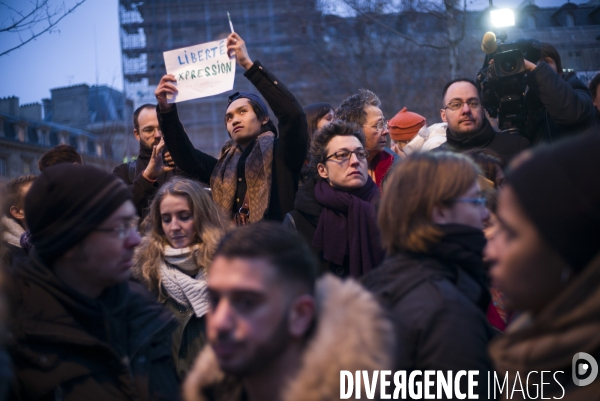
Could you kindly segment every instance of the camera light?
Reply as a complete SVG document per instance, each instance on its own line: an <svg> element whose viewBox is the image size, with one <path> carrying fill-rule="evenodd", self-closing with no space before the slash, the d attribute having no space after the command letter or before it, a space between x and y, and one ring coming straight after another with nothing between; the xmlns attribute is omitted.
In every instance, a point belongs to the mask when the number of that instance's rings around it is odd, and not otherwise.
<svg viewBox="0 0 600 401"><path fill-rule="evenodd" d="M515 17L513 11L510 9L498 9L496 10L491 10L490 15L492 24L496 27L500 27L515 26Z"/></svg>

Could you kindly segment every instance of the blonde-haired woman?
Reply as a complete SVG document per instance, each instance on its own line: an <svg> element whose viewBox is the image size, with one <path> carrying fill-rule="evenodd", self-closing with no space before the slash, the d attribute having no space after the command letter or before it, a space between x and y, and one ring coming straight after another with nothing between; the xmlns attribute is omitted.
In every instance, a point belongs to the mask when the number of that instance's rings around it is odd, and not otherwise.
<svg viewBox="0 0 600 401"><path fill-rule="evenodd" d="M218 243L230 224L220 213L209 194L199 183L188 179L174 178L160 188L151 204L149 213L143 224L145 234L136 252L133 275L143 283L177 318L179 325L173 334L172 350L178 375L183 379L191 367L195 358L205 343L205 321L204 316L208 308L205 273Z"/></svg>

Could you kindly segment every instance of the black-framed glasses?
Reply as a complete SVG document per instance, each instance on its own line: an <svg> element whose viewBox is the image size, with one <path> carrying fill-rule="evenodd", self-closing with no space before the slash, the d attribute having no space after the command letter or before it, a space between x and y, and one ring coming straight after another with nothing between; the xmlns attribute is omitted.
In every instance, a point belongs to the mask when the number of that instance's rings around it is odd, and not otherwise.
<svg viewBox="0 0 600 401"><path fill-rule="evenodd" d="M118 225L112 228L97 228L92 231L95 231L109 233L113 233L117 238L122 239L126 238L134 231L138 232L139 218L140 217L136 217L129 220L125 221Z"/></svg>
<svg viewBox="0 0 600 401"><path fill-rule="evenodd" d="M461 100L453 100L448 103L444 108L445 109L449 109L455 111L456 111L462 108L465 103L469 106L470 109L477 109L481 104L481 102L477 99L470 99L464 102Z"/></svg>
<svg viewBox="0 0 600 401"><path fill-rule="evenodd" d="M325 161L332 159L342 162L348 161L354 153L359 160L365 160L369 157L369 152L363 148L359 148L352 151L344 149L337 151L330 155L325 158Z"/></svg>
<svg viewBox="0 0 600 401"><path fill-rule="evenodd" d="M370 127L375 128L379 131L381 131L385 129L388 129L388 121L384 119L380 120L379 120L377 124L373 126Z"/></svg>
<svg viewBox="0 0 600 401"><path fill-rule="evenodd" d="M487 203L487 199L485 196L481 195L475 198L458 198L453 201L456 202L461 202L474 204L474 205L482 207L486 207Z"/></svg>

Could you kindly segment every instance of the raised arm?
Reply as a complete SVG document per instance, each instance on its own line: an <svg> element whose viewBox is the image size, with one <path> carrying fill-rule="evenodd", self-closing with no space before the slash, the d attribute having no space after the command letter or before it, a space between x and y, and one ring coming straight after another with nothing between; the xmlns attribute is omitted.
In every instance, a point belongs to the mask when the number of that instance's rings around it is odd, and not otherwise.
<svg viewBox="0 0 600 401"><path fill-rule="evenodd" d="M236 32L229 35L227 43L228 51L234 51L239 65L246 70L244 75L258 90L270 106L278 120L279 144L281 155L290 169L300 171L307 154L309 137L306 117L301 105L291 92L269 71L257 60L252 63L243 40Z"/></svg>
<svg viewBox="0 0 600 401"><path fill-rule="evenodd" d="M195 148L191 142L179 118L176 106L167 102L167 95L176 93L177 89L172 82L176 82L175 77L170 74L166 74L161 80L155 91L155 95L158 103L157 110L158 120L166 146L175 164L185 172L191 176L196 178L205 183L209 183L212 172L217 162L217 159Z"/></svg>

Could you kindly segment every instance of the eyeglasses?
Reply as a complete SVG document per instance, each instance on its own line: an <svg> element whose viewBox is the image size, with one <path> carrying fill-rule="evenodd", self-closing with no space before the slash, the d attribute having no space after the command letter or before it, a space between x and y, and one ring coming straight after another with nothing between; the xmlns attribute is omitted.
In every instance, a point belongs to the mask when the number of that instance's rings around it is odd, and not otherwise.
<svg viewBox="0 0 600 401"><path fill-rule="evenodd" d="M97 228L92 231L95 231L115 234L119 239L124 239L128 237L133 231L138 231L139 218L137 217L128 220L123 222L119 225L115 227L111 228Z"/></svg>
<svg viewBox="0 0 600 401"><path fill-rule="evenodd" d="M359 160L365 160L369 157L369 152L364 149L360 148L353 151L347 150L341 150L334 153L326 157L325 160L326 161L333 158L334 160L342 162L348 161L354 153Z"/></svg>
<svg viewBox="0 0 600 401"><path fill-rule="evenodd" d="M386 130L388 129L388 121L387 121L384 119L380 120L379 121L376 125L370 127L375 128L379 131Z"/></svg>
<svg viewBox="0 0 600 401"><path fill-rule="evenodd" d="M477 99L470 99L465 102L461 100L454 100L448 103L444 108L445 109L449 109L455 111L456 111L462 108L465 103L469 106L469 108L473 110L474 109L478 108L481 104L479 100Z"/></svg>
<svg viewBox="0 0 600 401"><path fill-rule="evenodd" d="M461 202L474 204L474 205L482 207L486 207L487 201L486 197L482 195L481 196L474 198L459 198L454 200L454 202Z"/></svg>

